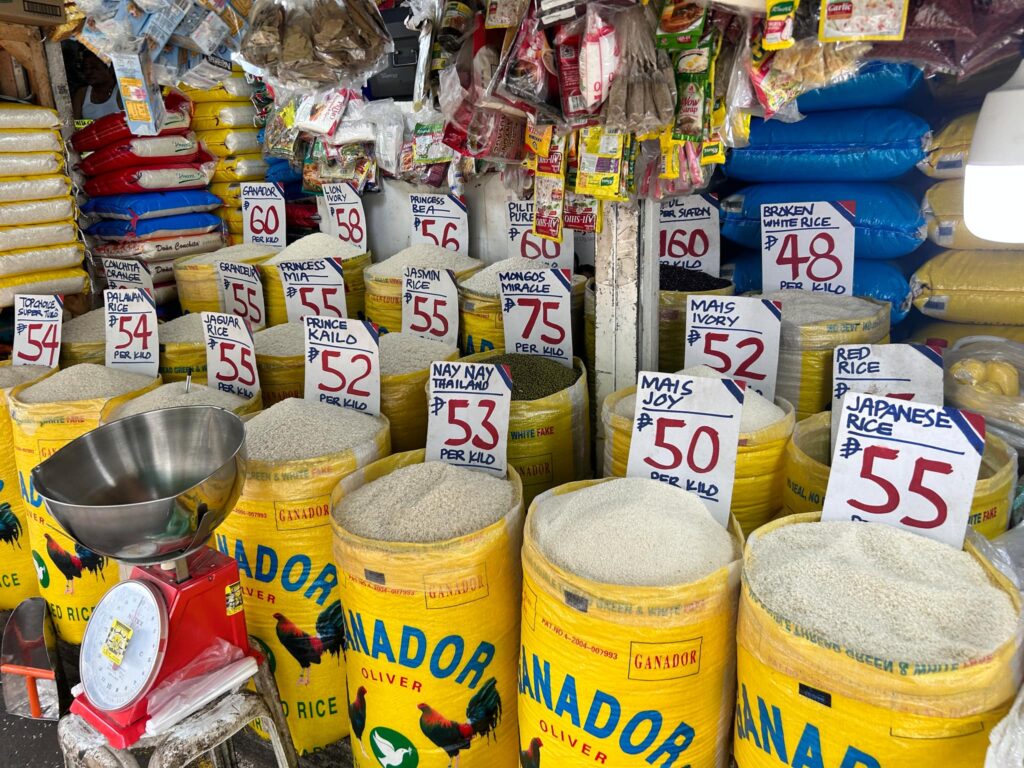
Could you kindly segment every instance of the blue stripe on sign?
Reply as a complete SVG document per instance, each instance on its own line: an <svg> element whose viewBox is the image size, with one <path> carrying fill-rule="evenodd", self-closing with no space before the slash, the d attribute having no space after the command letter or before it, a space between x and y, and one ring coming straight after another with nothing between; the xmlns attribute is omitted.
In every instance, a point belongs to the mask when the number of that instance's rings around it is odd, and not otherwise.
<svg viewBox="0 0 1024 768"><path fill-rule="evenodd" d="M916 344L911 344L911 346L927 358L937 366L942 368L943 362L941 354L934 349L926 345Z"/></svg>
<svg viewBox="0 0 1024 768"><path fill-rule="evenodd" d="M781 321L781 308L778 302L767 300L762 299L761 301L769 310L774 315Z"/></svg>
<svg viewBox="0 0 1024 768"><path fill-rule="evenodd" d="M463 202L457 197L450 194L446 196L448 196L461 210L466 211L467 209L465 203Z"/></svg>
<svg viewBox="0 0 1024 768"><path fill-rule="evenodd" d="M943 409L951 419L966 437L971 445L979 455L983 453L984 447L984 429L980 435L972 423L968 421L958 409L947 407Z"/></svg>
<svg viewBox="0 0 1024 768"><path fill-rule="evenodd" d="M505 381L511 391L512 387L512 379L509 367L505 364L501 364L501 365L494 366L497 368L499 373Z"/></svg>
<svg viewBox="0 0 1024 768"><path fill-rule="evenodd" d="M732 393L735 398L741 405L744 401L744 394L741 388L733 381L729 379L722 379L722 383L729 392Z"/></svg>
<svg viewBox="0 0 1024 768"><path fill-rule="evenodd" d="M568 276L569 270L567 269L555 269L554 272L557 278L564 286L567 292L571 293L571 282Z"/></svg>
<svg viewBox="0 0 1024 768"><path fill-rule="evenodd" d="M838 213L852 225L856 225L856 217L855 213L852 213L841 204L843 202L851 203L855 206L855 200L848 200L846 201L830 201L830 202Z"/></svg>
<svg viewBox="0 0 1024 768"><path fill-rule="evenodd" d="M326 262L329 268L333 269L338 275L343 277L343 268L341 263L339 259L333 258L327 258Z"/></svg>
<svg viewBox="0 0 1024 768"><path fill-rule="evenodd" d="M361 321L366 328L369 332L374 341L379 345L379 334L378 327L373 323L369 321Z"/></svg>

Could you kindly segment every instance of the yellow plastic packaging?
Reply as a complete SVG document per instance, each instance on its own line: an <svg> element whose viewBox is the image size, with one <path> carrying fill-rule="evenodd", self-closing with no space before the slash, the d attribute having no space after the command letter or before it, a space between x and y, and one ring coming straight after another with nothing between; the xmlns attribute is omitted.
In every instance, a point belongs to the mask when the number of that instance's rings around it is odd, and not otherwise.
<svg viewBox="0 0 1024 768"><path fill-rule="evenodd" d="M740 434L735 471L731 512L746 535L768 521L781 508L785 465L785 452L795 425L795 416L793 405L778 397L774 403L786 413L783 419L760 430ZM601 415L604 431L603 477L626 477L633 424L633 420L618 414L615 409L623 399L636 393L635 385L620 390L608 396L601 407Z"/></svg>
<svg viewBox="0 0 1024 768"><path fill-rule="evenodd" d="M217 210L216 213L223 222L228 225L229 231L242 228L244 224L244 217L240 208L226 206Z"/></svg>
<svg viewBox="0 0 1024 768"><path fill-rule="evenodd" d="M456 723L468 723L467 706L491 716L477 720L495 727L479 729L457 755L460 768L518 768L516 707L521 583L520 549L522 541L523 507L521 483L511 467L507 477L515 488L513 503L503 519L477 532L449 541L419 544L374 541L355 536L333 521L335 559L339 570L340 589L346 612L348 701L361 701L366 720L362 732L352 730L352 750L355 768L380 768L388 748L411 751L402 755L406 766L447 768L454 763L419 724L427 708ZM403 467L424 462L423 450L393 455L357 471L338 484L331 500L335 511L354 490Z"/></svg>
<svg viewBox="0 0 1024 768"><path fill-rule="evenodd" d="M523 551L522 645L519 704L520 748L526 751L535 739L540 739L540 764L561 767L595 765L635 768L654 766L721 768L728 767L733 708L735 629L740 573L739 559L695 583L663 587L627 587L593 582L567 572L548 561L537 545L533 528L533 510L547 495L537 498L527 519ZM570 493L606 480L576 482L549 491L551 495ZM731 530L739 547L744 538L733 520Z"/></svg>
<svg viewBox="0 0 1024 768"><path fill-rule="evenodd" d="M225 206L232 208L240 208L242 203L241 194L241 186L240 182L217 182L208 186L209 191L221 199Z"/></svg>
<svg viewBox="0 0 1024 768"><path fill-rule="evenodd" d="M924 318L928 321L915 325L907 340L908 343L926 343L942 349L950 349L959 339L970 336L995 336L1005 338L1012 341L1024 342L1024 326L1014 326L956 323Z"/></svg>
<svg viewBox="0 0 1024 768"><path fill-rule="evenodd" d="M785 480L782 499L784 513L791 514L820 511L824 500L830 471L831 412L821 412L797 424L785 453ZM990 432L986 435L982 462L974 492L969 520L971 527L980 534L991 539L1005 532L1008 528L1017 475L1017 452L999 437Z"/></svg>
<svg viewBox="0 0 1024 768"><path fill-rule="evenodd" d="M684 292L680 291L659 291L659 326L658 330L659 352L659 371L667 373L678 371L684 367L687 308L687 296L692 295L734 295L734 286L731 282L728 286L710 291Z"/></svg>
<svg viewBox="0 0 1024 768"><path fill-rule="evenodd" d="M31 404L20 401L19 396L31 383L19 386L10 393L8 402L13 428L14 455L22 498L28 515L28 526L40 595L46 599L58 635L65 643L80 644L92 609L105 592L118 581L118 566L115 561L88 551L68 536L45 508L43 500L32 488L31 470L68 443L99 426L102 409L110 403L114 407L161 385L157 376L149 385L119 397L54 403Z"/></svg>
<svg viewBox="0 0 1024 768"><path fill-rule="evenodd" d="M263 181L268 167L261 154L256 153L217 158L216 168L211 180L215 183L250 181Z"/></svg>
<svg viewBox="0 0 1024 768"><path fill-rule="evenodd" d="M974 251L946 251L931 259L917 270L911 280L914 306L924 314L937 319L956 322L1013 325L1024 325L1024 281L1021 266L1024 262L1024 250L1010 251Z"/></svg>
<svg viewBox="0 0 1024 768"><path fill-rule="evenodd" d="M202 102L195 104L191 121L191 127L193 131L206 133L219 130L248 128L255 130L253 114L254 110L251 100L228 100L224 102Z"/></svg>
<svg viewBox="0 0 1024 768"><path fill-rule="evenodd" d="M179 302L184 313L201 312L221 312L221 304L216 265L204 260L208 254L201 254L174 260L173 267L175 279L177 285ZM246 264L258 264L268 257L265 256L237 260Z"/></svg>
<svg viewBox="0 0 1024 768"><path fill-rule="evenodd" d="M179 84L178 89L182 91L189 99L195 103L217 102L222 103L236 103L242 106L252 103L248 96L239 96L230 91L221 83L210 89L206 90L187 86ZM248 91L252 89L247 87L241 90ZM245 82L243 77L241 82Z"/></svg>
<svg viewBox="0 0 1024 768"><path fill-rule="evenodd" d="M332 554L331 493L342 477L390 453L387 420L381 420L381 427L373 439L355 449L306 460L268 462L249 459L241 495L233 511L215 532L215 546L220 552L238 560L248 629L270 658L293 741L299 754L313 752L348 735L349 723L345 691L344 620L338 574ZM281 638L298 631L319 639L323 649L302 665L293 646Z"/></svg>
<svg viewBox="0 0 1024 768"><path fill-rule="evenodd" d="M426 446L428 416L426 391L429 374L429 367L422 370L404 374L381 376L381 413L389 419L391 427L391 441L392 449L395 453L421 449ZM453 361L459 359L459 354L457 350L444 360Z"/></svg>
<svg viewBox="0 0 1024 768"><path fill-rule="evenodd" d="M966 227L963 217L964 195L964 179L951 179L937 183L927 190L922 206L922 211L927 222L929 240L940 247L952 249L1003 250L1020 249L1019 245L985 240L975 235Z"/></svg>
<svg viewBox="0 0 1024 768"><path fill-rule="evenodd" d="M256 353L257 370L264 407L268 408L276 403L289 398L304 398L304 380L305 360L302 354L291 356L271 356Z"/></svg>
<svg viewBox="0 0 1024 768"><path fill-rule="evenodd" d="M14 305L14 297L18 294L75 294L88 291L90 283L88 274L81 268L70 268L50 271L30 273L0 278L0 308L10 307Z"/></svg>
<svg viewBox="0 0 1024 768"><path fill-rule="evenodd" d="M191 372L193 382L207 384L207 373L206 348L204 344L199 342L176 342L174 343L160 343L159 367L158 371L162 379L166 383L186 380Z"/></svg>
<svg viewBox="0 0 1024 768"><path fill-rule="evenodd" d="M215 157L224 158L235 155L253 154L260 151L260 145L258 139L258 130L250 126L249 128L233 127L210 130L205 129L197 132L197 139L202 142L203 147Z"/></svg>
<svg viewBox="0 0 1024 768"><path fill-rule="evenodd" d="M737 697L734 757L739 768L773 768L789 765L871 768L977 768L984 763L991 728L1008 712L1019 684L1019 644L1016 635L988 657L963 665L938 666L870 657L831 642L783 617L772 617L743 580L737 635ZM965 549L983 565L994 583L1006 591L1019 612L1020 594L969 542ZM816 523L819 514L804 514L771 523L753 534L745 552L745 564L757 538L786 525Z"/></svg>
<svg viewBox="0 0 1024 768"><path fill-rule="evenodd" d="M522 479L526 504L530 503L537 494L568 482L590 478L592 474L588 394L585 369L579 358L574 358L574 368L581 373L576 382L569 387L546 397L530 401L512 401L510 407L507 452L507 464L514 467ZM487 352L462 357L461 362L484 363L503 353Z"/></svg>
<svg viewBox="0 0 1024 768"><path fill-rule="evenodd" d="M344 260L343 267L347 316L354 319L365 319L366 286L363 272L372 262L372 255L368 253ZM278 266L264 263L260 267L267 313L267 327L288 323L283 284ZM400 317L398 327L388 329L394 331L401 331Z"/></svg>
<svg viewBox="0 0 1024 768"><path fill-rule="evenodd" d="M365 288L365 318L378 325L381 333L400 331L402 326L402 315L401 295L403 282L402 278L376 278L364 274ZM474 273L487 265L481 264L463 272L454 272L457 281Z"/></svg>
<svg viewBox="0 0 1024 768"><path fill-rule="evenodd" d="M920 171L929 177L941 179L963 178L979 113L975 112L953 119L937 132L931 135L926 148L926 157L916 165Z"/></svg>

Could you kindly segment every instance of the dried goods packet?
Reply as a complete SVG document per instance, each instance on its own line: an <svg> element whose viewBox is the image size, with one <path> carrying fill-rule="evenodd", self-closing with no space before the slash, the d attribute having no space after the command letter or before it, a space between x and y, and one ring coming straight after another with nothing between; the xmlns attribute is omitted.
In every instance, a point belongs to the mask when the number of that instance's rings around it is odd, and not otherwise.
<svg viewBox="0 0 1024 768"><path fill-rule="evenodd" d="M763 44L764 49L770 51L786 49L794 44L794 21L799 4L799 0L767 0L764 23Z"/></svg>
<svg viewBox="0 0 1024 768"><path fill-rule="evenodd" d="M818 37L821 42L881 41L898 41L904 38L909 5L909 0L820 0L820 11Z"/></svg>
<svg viewBox="0 0 1024 768"><path fill-rule="evenodd" d="M579 157L575 188L576 193L586 195L605 200L622 201L629 199L620 191L627 183L627 134L619 132L608 132L599 127L583 128L580 135Z"/></svg>
<svg viewBox="0 0 1024 768"><path fill-rule="evenodd" d="M564 228L587 233L601 233L603 220L601 201L595 198L578 194L567 188L562 216Z"/></svg>
<svg viewBox="0 0 1024 768"><path fill-rule="evenodd" d="M668 50L678 50L696 46L701 40L706 22L708 9L706 4L692 0L666 0L662 8L656 33L656 46Z"/></svg>

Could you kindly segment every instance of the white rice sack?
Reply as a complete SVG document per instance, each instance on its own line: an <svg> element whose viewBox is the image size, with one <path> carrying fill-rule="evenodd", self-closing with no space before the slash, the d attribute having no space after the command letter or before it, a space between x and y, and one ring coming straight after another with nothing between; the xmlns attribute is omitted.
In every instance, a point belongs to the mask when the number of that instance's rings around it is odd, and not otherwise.
<svg viewBox="0 0 1024 768"><path fill-rule="evenodd" d="M95 248L94 252L98 257L115 258L136 258L141 261L152 262L211 252L224 248L224 238L220 231L195 235L179 236L142 241L129 241L105 243Z"/></svg>
<svg viewBox="0 0 1024 768"><path fill-rule="evenodd" d="M35 224L51 222L75 218L77 211L75 203L71 196L42 200L19 201L0 204L0 226L8 227L29 224Z"/></svg>
<svg viewBox="0 0 1024 768"><path fill-rule="evenodd" d="M70 193L71 185L70 179L66 175L60 174L38 177L24 178L0 178L0 203L29 200L38 200L66 196Z"/></svg>
<svg viewBox="0 0 1024 768"><path fill-rule="evenodd" d="M29 248L49 246L73 242L78 239L78 230L73 220L67 220L29 226L11 227L0 227L0 251L19 250Z"/></svg>
<svg viewBox="0 0 1024 768"><path fill-rule="evenodd" d="M65 169L63 155L53 152L29 152L17 154L0 154L0 177L40 176L50 174L60 173Z"/></svg>
<svg viewBox="0 0 1024 768"><path fill-rule="evenodd" d="M51 130L0 130L0 153L5 153L54 152L59 153L63 151L63 143L58 132Z"/></svg>
<svg viewBox="0 0 1024 768"><path fill-rule="evenodd" d="M197 103L193 116L191 126L195 131L206 131L227 128L251 128L255 126L256 110L252 103L215 103Z"/></svg>
<svg viewBox="0 0 1024 768"><path fill-rule="evenodd" d="M32 105L16 104L3 104L0 108L0 129L54 129L60 127L60 120L55 110Z"/></svg>
<svg viewBox="0 0 1024 768"><path fill-rule="evenodd" d="M0 253L0 276L5 276L48 271L80 266L84 258L84 246L79 243L70 243L61 245L4 252Z"/></svg>

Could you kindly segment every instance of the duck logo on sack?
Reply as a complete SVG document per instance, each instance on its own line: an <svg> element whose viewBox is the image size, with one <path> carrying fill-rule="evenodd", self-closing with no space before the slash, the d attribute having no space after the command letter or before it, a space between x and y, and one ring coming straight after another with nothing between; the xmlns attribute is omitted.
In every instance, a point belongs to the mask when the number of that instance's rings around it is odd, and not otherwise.
<svg viewBox="0 0 1024 768"><path fill-rule="evenodd" d="M372 730L370 734L370 745L373 753L382 768L417 768L419 761L418 751L411 741L401 733L385 727L379 727Z"/></svg>

